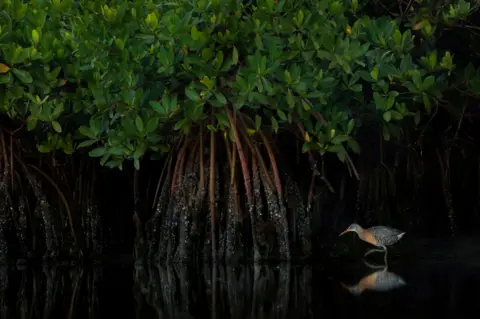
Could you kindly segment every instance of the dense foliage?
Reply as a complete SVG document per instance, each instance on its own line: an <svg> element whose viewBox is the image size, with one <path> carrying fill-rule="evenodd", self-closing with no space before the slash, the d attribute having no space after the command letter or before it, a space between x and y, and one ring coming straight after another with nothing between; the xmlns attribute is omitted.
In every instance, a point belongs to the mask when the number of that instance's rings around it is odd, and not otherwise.
<svg viewBox="0 0 480 319"><path fill-rule="evenodd" d="M2 123L8 123L8 129L1 129L3 183L11 177L13 187L13 144L6 146L3 134L27 130L41 153L58 154L87 153L108 167L123 169L127 160L138 170L143 159L163 159L164 167L153 199L152 210L146 213L137 204L137 253L147 250L161 257L185 259L194 245L216 254L230 258L244 247L252 246L255 259L268 256L275 247L281 258L291 258L291 248L301 248L303 255L310 255L311 230L310 225L312 196L316 175L332 189L323 171L317 168L317 160L335 154L353 176L361 179L351 153L362 154L359 138L362 128L372 128L383 141L402 140L411 127L418 127L423 134L439 108L445 109L460 126L467 106L480 95L480 67L457 58L454 45L442 45L443 36L449 29L462 28L474 47L478 26L470 24L479 2L426 0L420 1L299 0L295 1L258 0L142 1L7 0L0 3L0 109ZM294 181L282 170L275 136L286 132L299 141L313 172L306 210L300 207L303 200ZM81 226L68 209L71 232L78 244ZM137 175L133 186L138 193ZM22 144L23 152L32 151ZM447 169L449 157L444 155ZM88 189L89 181L81 185ZM250 226L242 221L249 218Z"/></svg>
<svg viewBox="0 0 480 319"><path fill-rule="evenodd" d="M451 25L466 17L473 8L469 2L462 1L446 6L429 16L422 10L415 11L416 4L400 19L364 16L365 1L257 1L257 6L245 8L241 1L79 1L68 0L30 1L3 1L1 20L1 110L24 124L38 136L38 148L42 153L59 149L71 154L78 147L92 147L91 156L100 157L109 166L121 166L124 160L133 157L136 167L146 151L168 152L170 144L167 138L175 129L187 134L192 126L207 125L209 130L231 132L226 110L240 110L251 117L255 124L249 124L252 132L266 127L275 131L293 124L305 126L305 150L334 152L344 162L348 149L358 153L361 149L352 136L356 125L366 121L380 122L385 140L399 135L402 121L420 121L421 114L430 113L441 97L441 90L447 86L455 66L451 53L433 46L443 24ZM373 90L372 99L365 97L368 90ZM212 114L217 120L210 125Z"/></svg>

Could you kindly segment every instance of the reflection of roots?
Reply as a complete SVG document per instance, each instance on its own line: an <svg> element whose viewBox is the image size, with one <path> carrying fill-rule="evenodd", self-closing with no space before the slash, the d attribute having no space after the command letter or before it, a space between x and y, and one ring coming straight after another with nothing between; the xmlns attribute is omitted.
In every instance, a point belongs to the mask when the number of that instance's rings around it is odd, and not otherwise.
<svg viewBox="0 0 480 319"><path fill-rule="evenodd" d="M81 267L61 268L44 264L42 272L34 268L22 271L21 273L13 274L7 269L0 268L0 318L50 318L55 317L53 313L63 312L61 317L74 318L76 313L81 309L84 318L95 318L99 316L98 309L99 304L98 300L99 296L98 285L102 275L102 268L89 269L86 273ZM20 283L15 280L3 281L3 276L14 278L18 275L22 276ZM8 291L8 296L2 293Z"/></svg>
<svg viewBox="0 0 480 319"><path fill-rule="evenodd" d="M197 276L202 271L187 272L187 267L160 266L154 265L143 268L142 273L137 273L135 281L135 289L137 293L137 300L141 300L143 295L146 304L155 309L159 318L170 318L189 317L188 314L194 309L198 312L206 313L211 312L229 313L232 319L251 318L287 318L290 305L297 316L306 317L312 307L310 298L312 269L308 267L291 269L289 265L281 265L277 267L272 267L256 265L252 267L232 267L215 265L218 279L214 281L212 265L206 263L203 272L203 280ZM216 287L211 286L216 282ZM143 309L137 309L138 313ZM213 303L214 299L218 303Z"/></svg>
<svg viewBox="0 0 480 319"><path fill-rule="evenodd" d="M251 119L239 113L234 116L228 109L225 118L232 129L232 136L222 136L213 132L205 134L202 125L195 134L189 133L178 145L178 151L166 161L159 183L155 212L146 224L147 240L139 243L148 242L148 255L161 260L181 262L197 258L196 252L202 251L204 259L224 259L229 261L247 257L245 252L252 251L254 260L265 259L269 257L286 260L291 259L291 250L297 248L296 243L304 255L310 255L310 221L303 206L298 187L294 182L288 181L286 185L285 194L278 170L274 153L265 134L261 132L257 135L263 144L262 150L258 147L259 142L248 131ZM207 141L210 146L206 157L205 145ZM287 216L287 209L289 214L293 214L293 219ZM289 231L294 235L289 238Z"/></svg>

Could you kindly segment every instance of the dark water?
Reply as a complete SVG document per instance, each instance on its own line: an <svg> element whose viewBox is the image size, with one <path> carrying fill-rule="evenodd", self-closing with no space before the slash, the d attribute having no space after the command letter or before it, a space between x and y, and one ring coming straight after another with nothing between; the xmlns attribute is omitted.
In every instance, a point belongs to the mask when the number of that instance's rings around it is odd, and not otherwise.
<svg viewBox="0 0 480 319"><path fill-rule="evenodd" d="M199 270L182 267L115 265L88 268L30 267L23 270L3 267L0 271L0 318L127 318L303 318L409 318L438 318L477 318L480 310L480 294L476 292L480 281L480 267L448 260L443 262L424 260L410 263L390 263L388 269L372 269L361 261L347 264L338 262L321 265L295 265L223 267L219 265L214 271L210 266Z"/></svg>

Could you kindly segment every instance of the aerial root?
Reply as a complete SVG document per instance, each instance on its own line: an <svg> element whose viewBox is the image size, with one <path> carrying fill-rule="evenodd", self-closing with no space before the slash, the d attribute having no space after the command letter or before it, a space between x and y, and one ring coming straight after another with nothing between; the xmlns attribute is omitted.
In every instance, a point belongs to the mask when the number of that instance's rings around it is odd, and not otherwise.
<svg viewBox="0 0 480 319"><path fill-rule="evenodd" d="M302 247L300 254L307 254L310 250L310 217L306 214L297 184L289 180L288 195L294 199L287 201L279 171L273 148L265 133L253 135L247 134L251 120L240 114L233 115L231 110L225 109L232 133L219 135L213 130L206 134L203 123L199 128L190 128L191 133L183 138L177 147L178 151L166 160L155 192L154 205L155 209L145 227L148 240L148 256L155 257L158 261L183 262L202 256L206 260L216 261L220 260L233 261L239 258L252 258L256 261L272 258L286 260L292 259L292 249L296 249L294 242L300 242ZM204 143L209 140L208 156L205 161ZM291 213L295 221L290 224L286 212ZM289 237L293 227L295 239L292 243ZM262 144L255 143L254 138L260 138ZM261 151L258 145L263 145ZM244 223L249 218L249 224Z"/></svg>

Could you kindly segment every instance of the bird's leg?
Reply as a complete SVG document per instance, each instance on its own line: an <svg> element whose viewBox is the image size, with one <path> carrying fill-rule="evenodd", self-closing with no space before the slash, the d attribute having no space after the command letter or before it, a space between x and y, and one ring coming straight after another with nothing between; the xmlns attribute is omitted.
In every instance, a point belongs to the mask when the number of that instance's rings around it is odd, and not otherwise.
<svg viewBox="0 0 480 319"><path fill-rule="evenodd" d="M374 252L382 252L385 250L379 249L372 249L368 251L364 256L365 257L370 254Z"/></svg>
<svg viewBox="0 0 480 319"><path fill-rule="evenodd" d="M375 265L371 264L364 259L363 261L366 266L372 269L384 269L387 267L384 265Z"/></svg>
<svg viewBox="0 0 480 319"><path fill-rule="evenodd" d="M384 248L384 261L387 266L387 259L388 251L386 247L382 247Z"/></svg>

